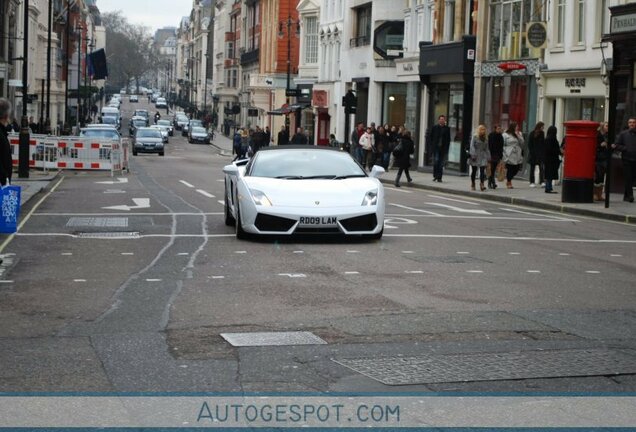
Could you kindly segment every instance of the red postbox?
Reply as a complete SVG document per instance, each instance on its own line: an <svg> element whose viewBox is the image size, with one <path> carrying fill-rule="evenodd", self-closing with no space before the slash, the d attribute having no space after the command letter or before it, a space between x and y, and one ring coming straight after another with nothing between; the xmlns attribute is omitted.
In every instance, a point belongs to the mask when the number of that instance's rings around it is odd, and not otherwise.
<svg viewBox="0 0 636 432"><path fill-rule="evenodd" d="M565 147L562 194L562 202L577 203L592 203L595 172L595 167L597 132L599 123L590 121L570 121L564 123L566 130L566 143Z"/></svg>

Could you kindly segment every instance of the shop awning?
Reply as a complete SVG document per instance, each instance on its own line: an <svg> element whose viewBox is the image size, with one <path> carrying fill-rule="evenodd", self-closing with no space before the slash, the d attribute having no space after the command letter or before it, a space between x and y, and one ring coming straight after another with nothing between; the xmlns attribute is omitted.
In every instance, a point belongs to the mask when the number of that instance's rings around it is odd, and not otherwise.
<svg viewBox="0 0 636 432"><path fill-rule="evenodd" d="M286 104L281 107L267 112L267 114L272 115L287 115L293 112L306 108L310 106L309 104L302 104L296 103L298 104L294 104L288 105Z"/></svg>

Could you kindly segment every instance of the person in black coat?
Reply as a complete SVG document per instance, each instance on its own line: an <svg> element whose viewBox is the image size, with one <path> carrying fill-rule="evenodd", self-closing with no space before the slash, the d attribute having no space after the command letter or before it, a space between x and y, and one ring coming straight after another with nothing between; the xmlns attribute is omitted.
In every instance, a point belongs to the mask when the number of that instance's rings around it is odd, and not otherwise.
<svg viewBox="0 0 636 432"><path fill-rule="evenodd" d="M413 182L409 172L409 168L411 164L410 159L410 155L414 153L414 144L409 130L405 130L402 135L402 136L393 152L395 159L394 165L398 167L398 172L395 181L395 186L400 188L400 179L404 171L409 185Z"/></svg>
<svg viewBox="0 0 636 432"><path fill-rule="evenodd" d="M296 133L292 138L291 143L297 145L303 145L308 144L308 138L305 134L302 127L298 127Z"/></svg>
<svg viewBox="0 0 636 432"><path fill-rule="evenodd" d="M277 140L278 145L285 145L289 144L289 135L285 126L282 126L280 132L279 132L277 137L278 141Z"/></svg>
<svg viewBox="0 0 636 432"><path fill-rule="evenodd" d="M558 175L560 163L561 148L557 139L557 128L554 126L549 126L544 143L544 150L543 157L545 168L545 193L556 193L553 189L553 180L558 180Z"/></svg>
<svg viewBox="0 0 636 432"><path fill-rule="evenodd" d="M497 167L503 156L504 139L502 135L503 131L500 125L495 125L494 129L488 136L488 145L491 157L491 173L488 182L488 187L492 189L496 189L497 185L495 180Z"/></svg>
<svg viewBox="0 0 636 432"><path fill-rule="evenodd" d="M604 200L602 192L605 180L607 162L609 157L608 122L601 122L597 131L597 141L596 150L595 169L594 192L594 198L596 201L600 201Z"/></svg>
<svg viewBox="0 0 636 432"><path fill-rule="evenodd" d="M3 187L11 183L12 171L12 160L11 147L7 137L10 120L11 104L6 98L0 98L0 183Z"/></svg>
<svg viewBox="0 0 636 432"><path fill-rule="evenodd" d="M624 196L623 200L629 202L634 202L633 187L634 177L636 174L636 117L630 117L628 120L628 129L620 133L616 141L612 146L613 149L621 152L621 157L623 165L624 185Z"/></svg>
<svg viewBox="0 0 636 432"><path fill-rule="evenodd" d="M529 174L530 187L535 187L535 167L539 166L539 184L544 183L544 161L545 147L544 122L539 121L536 125L532 133L530 133L528 140L528 149L529 153L528 162L530 166L530 176Z"/></svg>
<svg viewBox="0 0 636 432"><path fill-rule="evenodd" d="M443 114L438 117L438 123L432 127L429 138L430 140L429 147L433 156L434 172L433 170L434 181L442 182L443 167L447 157L450 144L450 129L446 124L446 118Z"/></svg>

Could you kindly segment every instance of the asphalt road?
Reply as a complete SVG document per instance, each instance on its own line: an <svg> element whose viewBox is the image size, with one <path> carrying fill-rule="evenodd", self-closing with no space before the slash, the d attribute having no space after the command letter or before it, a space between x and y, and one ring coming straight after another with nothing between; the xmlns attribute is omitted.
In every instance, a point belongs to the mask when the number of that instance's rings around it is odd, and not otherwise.
<svg viewBox="0 0 636 432"><path fill-rule="evenodd" d="M34 200L23 212L30 215L21 232L0 252L5 256L0 283L0 391L554 391L636 391L636 292L634 288L636 227L412 189L387 187L387 217L381 241L354 241L343 239L272 239L240 242L223 222L223 166L231 161L211 145L190 145L176 130L164 155L131 156L131 173L112 179L103 173L64 172L37 208ZM308 331L322 339L323 344L235 347L222 338L223 333ZM124 102L124 133L134 107ZM425 374L424 360L433 362L435 374Z"/></svg>

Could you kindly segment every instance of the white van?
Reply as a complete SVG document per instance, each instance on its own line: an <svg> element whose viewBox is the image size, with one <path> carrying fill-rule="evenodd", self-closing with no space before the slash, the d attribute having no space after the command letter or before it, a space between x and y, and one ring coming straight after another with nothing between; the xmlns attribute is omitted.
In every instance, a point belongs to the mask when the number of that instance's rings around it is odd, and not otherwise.
<svg viewBox="0 0 636 432"><path fill-rule="evenodd" d="M107 117L111 117L116 119L117 123L117 128L119 129L121 125L121 117L119 109L118 109L114 107L103 107L101 111L101 116L102 118Z"/></svg>

